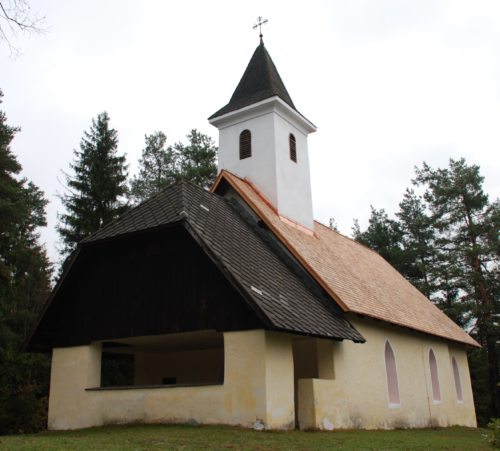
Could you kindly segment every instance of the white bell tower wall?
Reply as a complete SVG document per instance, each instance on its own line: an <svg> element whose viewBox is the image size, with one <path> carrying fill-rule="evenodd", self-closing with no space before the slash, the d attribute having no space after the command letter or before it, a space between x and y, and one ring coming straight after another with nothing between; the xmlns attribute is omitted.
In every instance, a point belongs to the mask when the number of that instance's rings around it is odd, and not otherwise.
<svg viewBox="0 0 500 451"><path fill-rule="evenodd" d="M224 168L240 177L245 178L257 188L277 210L281 216L311 230L313 229L313 219L307 135L317 128L276 96L213 119L209 122L219 129L219 145L218 166L219 172ZM240 133L246 130L250 130L252 155L248 158L240 159L239 148ZM295 136L297 161L291 161L289 138L291 133Z"/></svg>

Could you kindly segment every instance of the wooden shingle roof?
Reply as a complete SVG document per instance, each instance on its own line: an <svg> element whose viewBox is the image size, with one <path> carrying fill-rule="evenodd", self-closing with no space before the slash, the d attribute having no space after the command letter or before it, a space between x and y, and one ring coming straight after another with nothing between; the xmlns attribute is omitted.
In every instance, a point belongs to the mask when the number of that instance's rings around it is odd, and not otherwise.
<svg viewBox="0 0 500 451"><path fill-rule="evenodd" d="M365 339L346 319L341 309L331 303L327 296L313 280L308 280L308 276L290 258L276 250L280 246L258 226L257 221L231 201L189 183L181 182L165 189L82 241L80 248L131 235L165 228L164 233L168 233L168 227L175 224L184 226L191 235L249 303L260 312L270 329L339 340L347 339L362 343ZM57 287L52 297L57 296Z"/></svg>
<svg viewBox="0 0 500 451"><path fill-rule="evenodd" d="M214 192L224 179L265 223L294 256L345 312L351 312L364 315L418 331L473 346L479 346L477 342L449 318L377 253L349 238L344 236L317 222L314 223L314 234L306 233L291 222L282 220L272 205L249 182L223 170L213 188Z"/></svg>

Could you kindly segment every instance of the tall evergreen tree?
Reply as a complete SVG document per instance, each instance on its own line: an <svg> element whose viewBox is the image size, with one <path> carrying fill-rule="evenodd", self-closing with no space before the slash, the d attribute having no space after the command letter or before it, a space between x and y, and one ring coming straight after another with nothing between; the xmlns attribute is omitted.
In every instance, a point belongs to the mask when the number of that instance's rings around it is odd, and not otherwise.
<svg viewBox="0 0 500 451"><path fill-rule="evenodd" d="M138 203L145 200L165 187L175 182L179 176L179 171L177 165L178 157L170 146L166 146L167 137L163 132L159 131L145 137L146 145L142 152L142 156L139 161L139 174L132 179L130 189L130 197L133 203Z"/></svg>
<svg viewBox="0 0 500 451"><path fill-rule="evenodd" d="M433 222L426 210L424 200L411 189L407 189L399 206L399 210L396 214L399 220L399 229L401 232L401 243L403 251L405 263L405 276L423 293L430 298L435 291L435 278L432 270L436 262L436 257L434 248L435 234Z"/></svg>
<svg viewBox="0 0 500 451"><path fill-rule="evenodd" d="M435 224L439 232L437 246L441 249L445 249L449 256L448 264L456 270L455 275L458 279L458 296L461 302L470 308L470 316L475 322L474 332L480 343L485 347L488 361L489 385L491 408L491 415L496 416L500 415L500 403L498 385L498 354L497 345L499 337L499 327L497 319L500 312L497 286L499 265L498 250L499 243L498 230L498 200L490 205L482 187L483 179L476 165L469 166L463 158L456 161L451 159L447 169L434 169L424 163L422 167L416 171L416 183L427 187L424 197L428 204Z"/></svg>
<svg viewBox="0 0 500 451"><path fill-rule="evenodd" d="M353 232L353 236L355 240L369 247L377 252L395 268L404 273L404 264L401 245L402 245L402 234L398 222L390 218L384 209L377 210L372 205L369 220L369 225L365 231L361 231L358 220L354 220Z"/></svg>
<svg viewBox="0 0 500 451"><path fill-rule="evenodd" d="M0 369L0 433L24 431L32 431L44 426L44 416L48 384L48 359L44 356L24 354L22 347L49 293L51 269L45 250L39 242L38 228L45 225L45 207L47 202L42 193L34 184L18 176L22 168L9 147L19 129L8 125L5 114L0 111ZM0 90L0 104L3 95Z"/></svg>
<svg viewBox="0 0 500 451"><path fill-rule="evenodd" d="M201 133L194 128L187 136L188 143L177 142L172 146L166 146L166 135L160 131L150 135L146 135L146 146L143 150L141 159L139 161L139 174L133 178L131 183L130 198L134 204L145 200L166 186L176 181L182 180L189 181L206 189L210 188L216 178L217 172L216 158L217 148L213 140L208 136Z"/></svg>
<svg viewBox="0 0 500 451"><path fill-rule="evenodd" d="M415 186L425 188L423 196L417 196L413 190L407 190L397 214L399 221L393 221L381 210L372 209L368 229L362 232L356 221L353 230L354 238L376 250L458 324L470 330L484 348L470 352L471 373L477 416L480 424L486 424L491 416L499 416L498 364L500 356L500 349L497 345L499 337L500 293L500 202L497 198L492 204L482 189L483 180L477 165L470 166L462 159L457 161L451 160L447 169L434 169L426 164L416 170Z"/></svg>
<svg viewBox="0 0 500 451"><path fill-rule="evenodd" d="M128 208L123 199L127 191L127 169L124 156L119 156L117 152L118 140L117 131L109 126L109 115L105 111L92 120L92 125L89 132L85 132L80 144L80 151L74 150L75 160L70 166L75 175L67 175L66 180L69 192L61 197L66 212L60 215L60 223L57 228L63 243L62 255L67 256L76 248L77 243L123 213Z"/></svg>
<svg viewBox="0 0 500 451"><path fill-rule="evenodd" d="M216 163L217 149L213 140L208 136L201 133L194 128L187 136L188 144L185 145L179 142L174 145L174 150L178 157L180 173L181 179L190 181L204 188L209 189L215 180L217 173L217 167Z"/></svg>

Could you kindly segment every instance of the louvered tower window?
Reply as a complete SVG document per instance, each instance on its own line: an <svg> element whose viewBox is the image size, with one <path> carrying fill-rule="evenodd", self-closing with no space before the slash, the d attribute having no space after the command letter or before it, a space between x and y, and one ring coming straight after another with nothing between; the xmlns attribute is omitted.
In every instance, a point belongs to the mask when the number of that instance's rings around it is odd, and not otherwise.
<svg viewBox="0 0 500 451"><path fill-rule="evenodd" d="M240 159L243 159L251 157L252 153L251 140L251 132L247 129L240 133L239 144L239 155Z"/></svg>
<svg viewBox="0 0 500 451"><path fill-rule="evenodd" d="M297 162L296 142L295 136L294 135L290 133L289 138L289 142L290 158L292 161Z"/></svg>

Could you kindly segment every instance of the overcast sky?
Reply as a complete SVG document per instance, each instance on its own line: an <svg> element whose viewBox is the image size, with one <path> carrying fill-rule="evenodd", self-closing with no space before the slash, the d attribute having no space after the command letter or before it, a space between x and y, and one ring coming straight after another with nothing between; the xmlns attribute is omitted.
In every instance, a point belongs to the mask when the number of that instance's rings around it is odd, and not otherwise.
<svg viewBox="0 0 500 451"><path fill-rule="evenodd" d="M48 199L48 228L41 233L53 260L57 259L57 212L63 211L56 194L64 192L62 169L67 172L83 133L97 114L106 110L119 134L119 152L127 155L131 175L135 172L146 134L159 130L166 132L170 144L183 139L190 129L197 128L217 140L217 130L209 125L206 118L228 102L258 42L258 33L251 28L259 14L270 20L263 30L266 45L298 110L319 127L309 140L315 218L325 223L334 216L342 232L350 235L353 218L359 218L362 226L366 226L370 204L394 213L414 173L414 167L425 161L435 167L445 166L450 158L463 158L480 166L490 198L500 194L500 1L462 1L374 1L225 1L31 0L32 9L45 16L46 34L16 39L23 56L12 59L6 46L0 45L0 87L5 94L2 108L7 114L9 124L23 128L11 145L24 169L23 174L42 188Z"/></svg>

